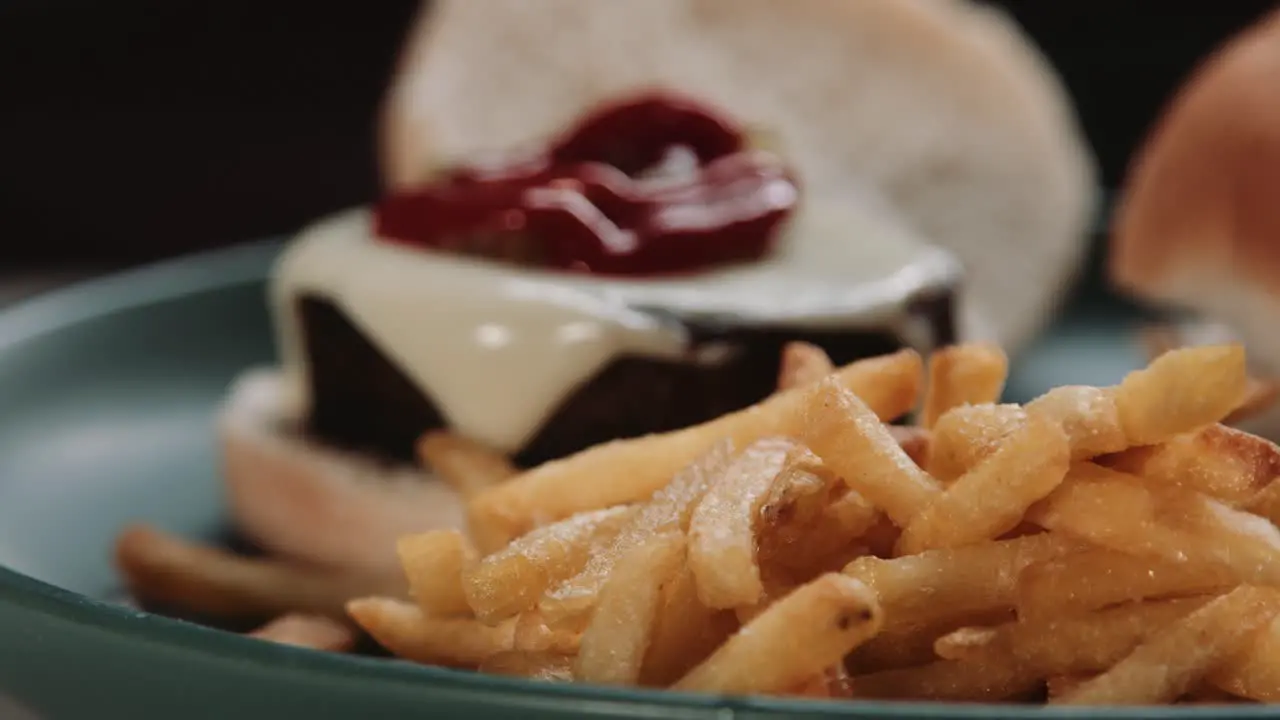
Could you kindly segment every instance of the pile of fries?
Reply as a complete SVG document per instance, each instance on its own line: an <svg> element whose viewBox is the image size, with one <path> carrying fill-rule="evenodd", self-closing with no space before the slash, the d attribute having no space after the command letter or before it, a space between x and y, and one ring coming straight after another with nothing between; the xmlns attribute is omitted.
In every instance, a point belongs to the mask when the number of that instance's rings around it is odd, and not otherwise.
<svg viewBox="0 0 1280 720"><path fill-rule="evenodd" d="M908 350L835 368L818 348L795 343L784 354L778 392L750 408L680 431L608 443L522 473L482 448L437 432L422 441L423 459L469 498L469 532L436 531L403 538L398 547L409 590L387 589L344 603L347 616L393 655L416 662L529 678L721 693L835 698L1090 704L1280 701L1280 451L1274 444L1220 423L1237 415L1250 394L1244 352L1238 345L1170 350L1114 387L1058 387L1026 405L1000 404L1008 363L1003 351L983 344L953 345L927 359ZM333 589L318 612L331 609L342 591ZM889 425L912 414L913 425Z"/></svg>

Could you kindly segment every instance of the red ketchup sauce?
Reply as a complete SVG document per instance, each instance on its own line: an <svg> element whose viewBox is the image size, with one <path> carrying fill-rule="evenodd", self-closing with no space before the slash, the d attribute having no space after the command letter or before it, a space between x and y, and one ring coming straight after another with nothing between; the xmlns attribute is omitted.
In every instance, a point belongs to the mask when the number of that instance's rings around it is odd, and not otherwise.
<svg viewBox="0 0 1280 720"><path fill-rule="evenodd" d="M800 199L797 184L790 170L775 156L748 149L744 131L693 101L666 93L648 93L595 109L547 147L529 155L455 168L432 182L384 197L375 207L375 233L385 241L505 259L531 265L607 275L655 275L688 272L718 264L760 259L771 250L778 228ZM643 172L658 165L677 147L696 157L696 169L687 176L645 178Z"/></svg>

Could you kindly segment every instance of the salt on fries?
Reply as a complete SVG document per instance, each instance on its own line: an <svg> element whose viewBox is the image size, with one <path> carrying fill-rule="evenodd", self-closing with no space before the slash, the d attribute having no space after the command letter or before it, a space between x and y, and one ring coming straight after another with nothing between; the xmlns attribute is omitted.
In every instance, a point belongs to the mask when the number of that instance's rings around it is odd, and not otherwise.
<svg viewBox="0 0 1280 720"><path fill-rule="evenodd" d="M965 344L938 352L926 364L910 350L837 368L816 347L795 344L785 350L777 393L756 406L686 430L609 443L492 484L471 499L471 541L481 550L476 560L461 534L428 533L401 546L449 549L417 553L404 565L418 604L378 597L351 602L351 616L389 649L406 658L537 679L805 697L985 701L1041 700L1064 705L1280 700L1280 534L1270 520L1280 514L1280 451L1269 442L1219 424L1247 400L1249 386L1241 347L1173 349L1112 387L1063 387L1022 406L999 403L1008 363L998 348ZM920 404L917 426L889 426Z"/></svg>
<svg viewBox="0 0 1280 720"><path fill-rule="evenodd" d="M543 465L477 495L469 505L469 528L481 550L494 551L540 524L561 519L583 511L642 501L664 487L681 468L688 466L716 444L728 440L740 449L763 437L796 435L803 410L812 403L813 385L786 389L754 406L687 429L603 444ZM922 362L917 353L907 350L895 354L855 363L832 372L829 381L852 392L881 420L892 420L905 414L915 406L922 381Z"/></svg>
<svg viewBox="0 0 1280 720"><path fill-rule="evenodd" d="M1112 387L1059 387L1024 405L1000 404L1008 363L1001 351L982 343L945 348L925 361L910 350L837 367L816 346L794 343L785 348L776 393L754 406L684 430L608 443L522 473L493 451L445 433L429 433L418 444L421 459L468 498L470 528L406 536L397 548L408 585L394 585L196 547L143 528L122 535L116 559L140 595L217 614L281 616L251 636L341 651L355 642L340 612L393 654L412 661L531 679L811 698L1126 704L1280 701L1280 448L1224 424L1255 397L1241 347L1219 346L1171 349ZM888 425L918 409L915 424Z"/></svg>

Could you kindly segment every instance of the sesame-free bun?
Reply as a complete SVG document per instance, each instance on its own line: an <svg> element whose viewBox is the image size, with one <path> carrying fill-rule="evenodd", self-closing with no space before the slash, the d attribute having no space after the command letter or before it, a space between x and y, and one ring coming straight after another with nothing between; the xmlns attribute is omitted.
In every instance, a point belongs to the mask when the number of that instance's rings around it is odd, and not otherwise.
<svg viewBox="0 0 1280 720"><path fill-rule="evenodd" d="M806 194L838 199L842 193L869 190L885 196L926 239L951 249L967 268L961 331L1019 349L1048 321L1083 258L1095 203L1095 170L1060 82L1015 24L998 11L963 0L662 0L603 2L596 0L436 0L412 30L383 110L380 132L381 169L389 188L412 186L438 166L545 140L593 104L642 88L662 87L698 97L747 125L763 127L798 171Z"/></svg>
<svg viewBox="0 0 1280 720"><path fill-rule="evenodd" d="M1251 359L1272 373L1280 372L1280 335L1275 329L1280 320L1280 82L1280 10L1229 41L1203 63L1174 98L1133 163L1113 223L1108 270L1115 285L1137 296L1190 309L1230 325L1247 345Z"/></svg>
<svg viewBox="0 0 1280 720"><path fill-rule="evenodd" d="M299 436L280 376L275 371L253 370L236 381L218 418L228 502L239 529L249 539L274 553L340 569L382 574L400 573L395 546L400 536L432 529L463 527L463 503L448 485L414 467L387 467L361 455L320 446Z"/></svg>

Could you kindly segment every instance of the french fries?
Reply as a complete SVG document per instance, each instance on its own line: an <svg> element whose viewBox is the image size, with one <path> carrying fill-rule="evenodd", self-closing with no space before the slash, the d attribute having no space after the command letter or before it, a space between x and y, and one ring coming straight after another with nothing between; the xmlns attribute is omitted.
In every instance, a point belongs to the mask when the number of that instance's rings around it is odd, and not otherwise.
<svg viewBox="0 0 1280 720"><path fill-rule="evenodd" d="M712 482L726 471L732 458L732 445L726 441L715 446L706 454L680 472L669 485L657 492L649 503L640 508L620 530L614 542L594 553L579 572L547 591L537 607L550 622L559 623L590 612L605 581L619 558L632 549L646 542L653 534L673 530L686 531L695 508Z"/></svg>
<svg viewBox="0 0 1280 720"><path fill-rule="evenodd" d="M675 473L727 438L740 448L764 437L793 435L812 394L811 387L798 387L776 394L754 406L687 429L648 437L610 442L536 468L477 495L469 504L469 524L478 546L495 550L541 522L556 521L581 511L642 501L664 486ZM921 383L922 361L917 353L907 350L891 355L853 363L832 373L831 380L854 393L881 419L891 420L906 414L915 405ZM628 469L619 475L618 468Z"/></svg>
<svg viewBox="0 0 1280 720"><path fill-rule="evenodd" d="M1235 507L1245 506L1280 475L1280 449L1275 444L1239 430L1211 424L1197 431L1176 437L1158 445L1133 448L1104 461L1108 467L1144 477L1158 484L1198 491Z"/></svg>
<svg viewBox="0 0 1280 720"><path fill-rule="evenodd" d="M464 437L445 431L431 431L422 436L417 443L417 454L422 464L432 470L443 480L448 483L464 497L472 497L517 474L517 469L504 455Z"/></svg>
<svg viewBox="0 0 1280 720"><path fill-rule="evenodd" d="M659 607L662 603L662 587L678 573L686 551L686 540L681 532L672 531L652 537L622 556L602 589L600 600L582 637L574 675L579 680L607 684L637 684Z"/></svg>
<svg viewBox="0 0 1280 720"><path fill-rule="evenodd" d="M756 525L767 496L780 476L791 452L797 448L792 442L776 439L764 439L746 448L726 469L723 477L708 489L692 514L689 527L689 565L693 573L701 602L711 609L728 609L753 605L758 602L764 591L756 556Z"/></svg>
<svg viewBox="0 0 1280 720"><path fill-rule="evenodd" d="M921 427L931 428L946 411L960 406L996 403L1003 392L1008 370L1008 358L1000 348L986 344L972 343L944 348L930 355L928 369L928 383L920 419Z"/></svg>
<svg viewBox="0 0 1280 720"><path fill-rule="evenodd" d="M347 652L354 648L358 638L350 623L323 616L295 613L282 616L247 634L251 637L276 643L332 652Z"/></svg>
<svg viewBox="0 0 1280 720"><path fill-rule="evenodd" d="M778 693L802 683L808 678L841 661L846 654L876 634L882 621L882 615L874 594L862 583L841 574L825 574L793 592L758 616L674 685L674 689L723 693Z"/></svg>
<svg viewBox="0 0 1280 720"><path fill-rule="evenodd" d="M1147 368L1130 373L1116 388L1115 400L1121 423L1129 443L1134 446L1154 444L1223 420L1244 401L1248 378L1244 350L1239 344L1188 348L1166 353L1155 359Z"/></svg>
<svg viewBox="0 0 1280 720"><path fill-rule="evenodd" d="M1060 425L1033 414L1024 425L1009 435L1002 446L987 459L960 477L932 502L915 515L906 526L899 542L900 554L911 555L930 549L962 546L998 537L1017 526L1030 506L1050 493L1062 482L1069 468L1070 452L1067 438Z"/></svg>
<svg viewBox="0 0 1280 720"><path fill-rule="evenodd" d="M822 460L850 486L886 512L898 525L904 526L941 494L941 485L911 460L873 410L853 391L837 382L834 376L812 387L813 402L800 429L800 437Z"/></svg>
<svg viewBox="0 0 1280 720"><path fill-rule="evenodd" d="M484 558L464 580L464 593L468 603L478 617L487 622L496 622L536 606L542 594L554 583L566 580L582 570L594 551L602 552L635 514L627 507L616 507L580 514L555 524L542 527L513 542L505 548Z"/></svg>
<svg viewBox="0 0 1280 720"><path fill-rule="evenodd" d="M346 615L393 654L407 660L538 680L849 701L891 699L967 702L1042 701L1061 705L1280 702L1280 452L1268 442L1223 425L1249 393L1242 351L1233 346L1173 350L1111 387L1062 386L1024 405L998 404L1008 366L1002 351L968 344L933 354L918 426L887 425L916 405L922 386L922 359L909 351L835 368L817 347L792 343L785 352L775 394L752 408L682 431L611 443L506 479L502 461L445 434L423 438L423 459L473 497L470 532L440 531L405 537L398 547L409 590L317 576L312 570L220 554L141 530L124 536L118 555L132 581L156 599L183 600L204 610L285 615L254 635L324 649L348 648L352 631L331 619L303 618L298 611Z"/></svg>
<svg viewBox="0 0 1280 720"><path fill-rule="evenodd" d="M1209 603L1178 621L1166 626L1107 671L1081 684L1053 701L1060 704L1151 704L1172 702L1188 691L1209 672L1226 660L1260 630L1264 629L1280 610L1277 591L1241 586Z"/></svg>
<svg viewBox="0 0 1280 720"><path fill-rule="evenodd" d="M1027 621L1078 615L1110 606L1134 601L1203 594L1229 589L1234 584L1232 571L1221 566L1183 562L1154 561L1147 557L1099 548L1091 548L1055 559L1029 566L1020 573L1017 583L1017 607L1019 617Z"/></svg>
<svg viewBox="0 0 1280 720"><path fill-rule="evenodd" d="M834 365L823 349L813 344L802 342L790 342L783 347L777 386L779 391L783 391L808 385L823 379L835 369Z"/></svg>
<svg viewBox="0 0 1280 720"><path fill-rule="evenodd" d="M1109 453L1117 452L1130 446L1120 418L1116 389L1081 386L1062 386L1049 391L1026 405L1026 411L1058 423L1067 435L1073 460L1085 460Z"/></svg>
<svg viewBox="0 0 1280 720"><path fill-rule="evenodd" d="M932 550L915 555L888 559L865 557L853 561L844 569L844 573L860 580L875 591L885 614L885 629L899 628L932 623L973 613L1013 608L1019 571L1029 565L1061 556L1080 547L1074 540L1051 533L1046 533L1008 540L957 548Z"/></svg>
<svg viewBox="0 0 1280 720"><path fill-rule="evenodd" d="M272 617L296 612L345 619L344 606L349 599L363 595L387 593L396 596L404 594L403 582L396 579L357 576L325 569L300 566L273 559L241 557L226 551L192 543L151 527L135 526L124 530L118 538L115 550L116 565L135 594L145 600L171 605L215 617Z"/></svg>
<svg viewBox="0 0 1280 720"><path fill-rule="evenodd" d="M425 612L437 615L469 615L473 611L465 593L463 575L476 560L474 551L466 537L456 530L441 530L403 537L397 542L397 552L408 582L411 595Z"/></svg>
<svg viewBox="0 0 1280 720"><path fill-rule="evenodd" d="M1006 438L1026 423L1026 410L1016 405L975 404L956 407L945 413L936 421L924 466L933 478L949 484L999 449Z"/></svg>
<svg viewBox="0 0 1280 720"><path fill-rule="evenodd" d="M655 618L652 635L641 669L640 684L653 687L665 687L682 677L695 665L718 647L738 629L738 619L732 611L709 609L698 598L696 581L691 570L687 566L678 571L676 575L663 589L663 599Z"/></svg>
<svg viewBox="0 0 1280 720"><path fill-rule="evenodd" d="M463 668L475 668L499 653L510 651L514 644L514 622L508 621L496 626L486 625L472 618L438 617L426 614L413 603L388 597L370 597L351 600L346 609L351 618L378 642L399 657L416 662Z"/></svg>

